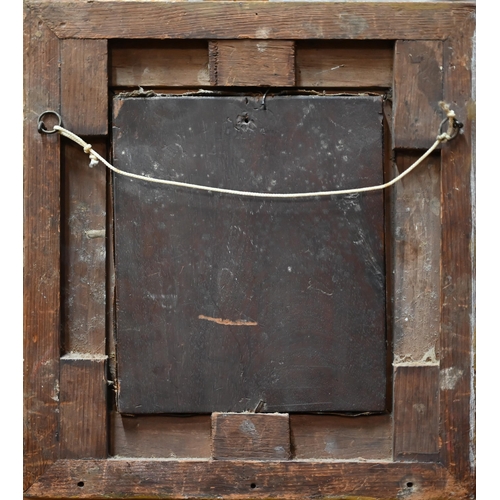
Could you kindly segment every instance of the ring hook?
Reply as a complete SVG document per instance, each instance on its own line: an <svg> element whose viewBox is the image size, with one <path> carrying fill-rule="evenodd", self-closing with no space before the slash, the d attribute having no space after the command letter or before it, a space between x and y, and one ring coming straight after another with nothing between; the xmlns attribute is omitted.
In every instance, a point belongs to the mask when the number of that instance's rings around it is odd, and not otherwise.
<svg viewBox="0 0 500 500"><path fill-rule="evenodd" d="M62 126L62 119L60 115L56 112L51 110L47 110L40 114L38 118L37 128L39 133L52 134L58 131L56 130L48 130L45 125L43 121L43 118L47 115L52 114L56 116L58 120L58 126Z"/></svg>

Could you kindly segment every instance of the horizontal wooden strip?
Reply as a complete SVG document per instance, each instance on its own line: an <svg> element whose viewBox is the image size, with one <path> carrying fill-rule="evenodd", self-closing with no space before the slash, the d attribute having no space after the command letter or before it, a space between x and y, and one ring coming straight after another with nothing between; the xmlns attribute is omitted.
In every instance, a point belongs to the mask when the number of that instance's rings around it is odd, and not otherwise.
<svg viewBox="0 0 500 500"><path fill-rule="evenodd" d="M297 85L303 87L329 87L352 88L392 88L393 48L393 43L389 41L359 41L355 40L339 41L318 41L296 42L296 57Z"/></svg>
<svg viewBox="0 0 500 500"><path fill-rule="evenodd" d="M89 358L62 357L60 368L61 373L60 388L60 410L61 458L107 458L107 433L106 394L107 390L106 373L106 359L102 357Z"/></svg>
<svg viewBox="0 0 500 500"><path fill-rule="evenodd" d="M59 38L160 38L234 39L238 38L275 39L443 39L460 27L466 19L473 15L475 2L454 2L452 7L449 2L402 2L396 3L356 2L324 2L320 3L302 2L162 2L48 2L31 3L31 8L50 25Z"/></svg>
<svg viewBox="0 0 500 500"><path fill-rule="evenodd" d="M114 412L111 416L111 455L127 457L176 458L209 458L211 454L211 423L209 415L183 417L167 416L124 416Z"/></svg>
<svg viewBox="0 0 500 500"><path fill-rule="evenodd" d="M420 499L455 498L465 498L465 494L461 487L450 478L446 470L437 464L417 463L329 462L304 462L216 461L131 460L110 459L102 461L88 460L59 460L26 493L27 498L49 498L54 499L77 498L164 498L221 497L234 499L263 498L282 498L293 499L339 497L401 498L412 497L414 491Z"/></svg>
<svg viewBox="0 0 500 500"><path fill-rule="evenodd" d="M210 83L208 72L209 59L207 43L203 41L169 40L129 40L116 42L110 45L111 77L111 86L120 89L143 87L165 88L185 86L232 85L282 85L289 84L296 75L291 75L287 81L266 81L262 74L255 73L256 65L253 55L250 67L246 58L247 72L251 71L253 80L242 81L239 76L232 80L228 76L228 68L222 75L220 65L216 75ZM306 87L370 88L388 88L392 87L393 43L388 41L367 41L345 40L341 41L317 41L297 42L295 52L297 86ZM239 40L239 44L249 42L256 46L259 42ZM215 46L220 48L224 43L218 42ZM211 74L216 69L211 66ZM225 42L233 45L235 41ZM259 74L258 81L254 74ZM274 43L291 43L274 41Z"/></svg>
<svg viewBox="0 0 500 500"><path fill-rule="evenodd" d="M257 413L212 413L212 457L219 460L228 459L254 459L269 460L290 459L290 442L289 415L276 413L269 414Z"/></svg>
<svg viewBox="0 0 500 500"><path fill-rule="evenodd" d="M260 41L248 40L217 40L209 42L210 73L210 80L212 85L229 86L295 86L295 45L293 41L264 40Z"/></svg>
<svg viewBox="0 0 500 500"><path fill-rule="evenodd" d="M392 458L392 419L390 415L374 415L359 417L346 417L330 415L291 415L290 416L290 424L294 459L354 459L359 458L369 460L388 460Z"/></svg>
<svg viewBox="0 0 500 500"><path fill-rule="evenodd" d="M165 86L205 86L210 85L208 73L208 46L206 41L146 41L142 40L132 42L123 41L111 45L110 50L111 72L111 87L137 87L142 86L146 87Z"/></svg>

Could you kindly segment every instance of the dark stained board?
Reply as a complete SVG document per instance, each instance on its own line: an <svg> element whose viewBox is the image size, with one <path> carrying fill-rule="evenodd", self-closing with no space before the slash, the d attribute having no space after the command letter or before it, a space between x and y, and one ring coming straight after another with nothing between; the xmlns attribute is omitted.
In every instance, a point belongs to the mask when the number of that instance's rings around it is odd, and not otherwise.
<svg viewBox="0 0 500 500"><path fill-rule="evenodd" d="M117 345L119 411L127 413L202 413L252 410L259 405L263 412L378 411L385 409L385 294L383 228L383 194L379 191L360 195L292 200L265 200L174 188L114 175ZM154 177L235 189L281 193L349 188L382 183L382 99L374 96L268 96L264 108L261 97L229 96L120 98L114 100L113 137L115 166L124 170Z"/></svg>

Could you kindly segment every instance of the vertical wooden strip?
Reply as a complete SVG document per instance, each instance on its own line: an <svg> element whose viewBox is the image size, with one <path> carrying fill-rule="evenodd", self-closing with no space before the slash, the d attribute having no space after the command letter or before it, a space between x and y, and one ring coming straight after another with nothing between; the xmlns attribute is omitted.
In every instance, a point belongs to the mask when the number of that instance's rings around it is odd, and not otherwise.
<svg viewBox="0 0 500 500"><path fill-rule="evenodd" d="M240 413L212 413L212 458L219 460L235 459L286 460L291 457L290 446L289 415L276 413L270 414Z"/></svg>
<svg viewBox="0 0 500 500"><path fill-rule="evenodd" d="M106 375L106 357L82 358L77 358L66 356L61 359L60 401L61 425L60 423L61 458L107 458L107 435L106 392L107 388Z"/></svg>
<svg viewBox="0 0 500 500"><path fill-rule="evenodd" d="M209 42L209 76L211 85L232 86L295 86L295 45L293 41L262 40L217 40Z"/></svg>
<svg viewBox="0 0 500 500"><path fill-rule="evenodd" d="M61 108L64 125L78 135L105 135L108 131L108 79L107 40L84 40L68 39L61 42Z"/></svg>
<svg viewBox="0 0 500 500"><path fill-rule="evenodd" d="M392 279L394 359L395 363L406 362L437 362L439 354L440 310L440 261L441 243L440 198L440 155L432 155L393 188L392 225L393 249L394 261ZM397 173L404 171L420 157L420 153L407 151L396 153Z"/></svg>
<svg viewBox="0 0 500 500"><path fill-rule="evenodd" d="M439 426L439 366L435 365L416 365L396 366L394 374L394 454L396 459L403 460L407 457L411 460L414 455L438 454Z"/></svg>
<svg viewBox="0 0 500 500"><path fill-rule="evenodd" d="M60 211L59 138L55 135L40 134L37 130L37 115L46 110L59 110L59 42L52 32L25 7L24 18L24 248L24 426L24 489L31 485L58 456L58 397L60 310L60 275L59 271L60 243L59 235Z"/></svg>
<svg viewBox="0 0 500 500"><path fill-rule="evenodd" d="M443 78L442 74L443 56L443 41L423 41L397 40L395 48L394 75L394 139L396 148L428 149L435 140L443 116L438 103L442 98Z"/></svg>
<svg viewBox="0 0 500 500"><path fill-rule="evenodd" d="M466 481L471 480L472 454L471 421L474 411L471 405L471 381L473 338L473 266L472 215L471 180L472 152L471 133L475 121L474 104L471 93L472 38L474 34L475 21L472 14L470 20L445 44L445 101L449 103L464 126L459 137L443 146L442 159L442 231L443 245L442 278L441 392L442 404L442 460L457 477Z"/></svg>
<svg viewBox="0 0 500 500"><path fill-rule="evenodd" d="M69 141L64 141L64 198L65 214L63 228L63 291L64 295L63 334L65 351L102 355L106 353L105 321L106 322L106 169L101 163L95 168L89 168L89 158L80 147ZM102 141L93 141L94 150L106 157L106 144Z"/></svg>

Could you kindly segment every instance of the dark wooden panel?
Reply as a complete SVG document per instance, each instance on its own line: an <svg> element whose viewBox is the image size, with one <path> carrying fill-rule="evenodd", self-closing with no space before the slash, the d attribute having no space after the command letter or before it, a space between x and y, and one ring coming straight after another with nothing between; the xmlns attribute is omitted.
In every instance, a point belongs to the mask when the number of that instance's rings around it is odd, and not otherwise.
<svg viewBox="0 0 500 500"><path fill-rule="evenodd" d="M58 385L60 318L60 274L59 270L60 254L60 217L59 198L60 194L59 139L54 135L39 134L37 130L37 115L46 110L58 110L60 85L58 64L59 42L46 25L27 9L24 14L24 127L24 186L24 237L23 246L24 258L23 309L24 347L23 353L24 421L24 488L28 487L58 457ZM54 124L47 121L47 129Z"/></svg>
<svg viewBox="0 0 500 500"><path fill-rule="evenodd" d="M393 352L395 362L437 362L439 355L440 310L441 281L440 270L441 241L440 158L439 154L433 154L411 173L392 188L393 203L392 208L392 228L394 263L392 278L391 294L393 302L393 333L394 343ZM421 152L401 151L396 154L394 176L404 171L420 157Z"/></svg>
<svg viewBox="0 0 500 500"><path fill-rule="evenodd" d="M64 193L63 256L63 291L64 295L63 310L63 339L65 351L92 354L105 354L106 342L105 332L106 310L106 170L102 164L90 169L88 155L84 154L81 147L64 140ZM106 158L106 145L101 141L93 141L93 149Z"/></svg>
<svg viewBox="0 0 500 500"><path fill-rule="evenodd" d="M183 417L150 415L146 416L123 416L114 412L111 416L111 455L123 457L178 458L211 458L211 419L209 415Z"/></svg>
<svg viewBox="0 0 500 500"><path fill-rule="evenodd" d="M125 413L241 411L253 409L262 399L264 411L334 411L383 410L385 406L385 292L383 234L383 195L379 192L330 199L278 200L249 199L166 187L119 176L115 178L115 212L119 409ZM118 168L152 176L253 191L278 192L313 191L382 183L381 97L268 97L266 109L261 109L261 99L242 97L115 99L114 160Z"/></svg>
<svg viewBox="0 0 500 500"><path fill-rule="evenodd" d="M437 364L424 366L400 365L395 367L394 378L394 452L397 459L404 460L406 455L417 454L421 455L428 454L437 454L439 446L439 366Z"/></svg>
<svg viewBox="0 0 500 500"><path fill-rule="evenodd" d="M448 474L440 465L423 463L389 463L357 462L343 463L282 461L278 462L256 461L160 461L112 459L106 461L84 460L60 460L27 492L27 498L121 498L204 498L216 496L241 500L251 498L267 499L281 498L302 500L306 498L359 497L372 498L459 499L466 498L466 492Z"/></svg>
<svg viewBox="0 0 500 500"><path fill-rule="evenodd" d="M107 40L78 40L73 39L61 41L61 108L64 125L73 132L80 135L105 135L108 131L108 71Z"/></svg>
<svg viewBox="0 0 500 500"><path fill-rule="evenodd" d="M445 47L445 99L457 113L457 118L465 124L461 134L453 141L443 146L442 155L442 237L443 253L442 261L441 370L442 432L442 459L456 476L469 482L474 489L474 467L470 460L474 444L471 427L475 418L475 408L471 393L471 378L474 367L473 356L475 336L474 315L474 257L473 200L472 195L474 176L472 172L472 136L475 125L475 117L472 111L475 106L471 91L472 80L471 69L474 59L472 40L475 33L475 19L471 18Z"/></svg>
<svg viewBox="0 0 500 500"><path fill-rule="evenodd" d="M106 401L107 382L106 377L106 357L77 358L73 356L61 357L60 394L60 424L61 458L107 458L107 441L108 437L107 428Z"/></svg>
<svg viewBox="0 0 500 500"><path fill-rule="evenodd" d="M347 460L355 459L374 460L392 460L393 436L392 429L393 425L391 415L385 414L354 417L347 417L331 415L290 415L290 425L293 451L295 459L324 459Z"/></svg>
<svg viewBox="0 0 500 500"><path fill-rule="evenodd" d="M353 2L322 2L315 4L308 2L185 2L116 2L41 2L32 6L60 38L148 38L255 39L420 39L443 39L460 28L463 22L475 8L475 2L453 2L453 10L448 2L397 2L393 3Z"/></svg>
<svg viewBox="0 0 500 500"><path fill-rule="evenodd" d="M394 43L387 41L321 41L315 40L297 42L296 51L297 86L307 87L374 88L391 88L393 83L393 75Z"/></svg>
<svg viewBox="0 0 500 500"><path fill-rule="evenodd" d="M443 42L437 41L427 41L397 40L395 47L394 76L394 105L393 112L394 122L393 131L395 148L428 149L435 141L443 115L439 103L443 96Z"/></svg>
<svg viewBox="0 0 500 500"><path fill-rule="evenodd" d="M285 460L290 458L290 437L289 418L288 414L222 413L212 413L212 458L219 460L230 459L241 459L250 460L254 459L265 460Z"/></svg>
<svg viewBox="0 0 500 500"><path fill-rule="evenodd" d="M210 60L209 65L210 79L211 85L230 86L295 86L295 46L293 41L263 40L259 41L249 40L222 40L209 42L209 52Z"/></svg>
<svg viewBox="0 0 500 500"><path fill-rule="evenodd" d="M115 87L132 87L136 88L140 86L148 87L169 86L189 86L210 85L208 73L208 46L206 41L127 41L121 41L110 46L111 74L111 85Z"/></svg>

